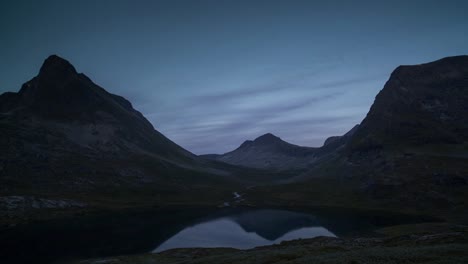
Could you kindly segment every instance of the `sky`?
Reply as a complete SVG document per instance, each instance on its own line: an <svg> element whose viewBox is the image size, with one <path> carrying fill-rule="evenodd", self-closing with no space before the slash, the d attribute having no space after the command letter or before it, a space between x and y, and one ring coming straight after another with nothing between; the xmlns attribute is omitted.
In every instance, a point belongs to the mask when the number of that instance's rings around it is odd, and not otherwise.
<svg viewBox="0 0 468 264"><path fill-rule="evenodd" d="M70 61L75 67L110 92L124 96L153 124L156 129L181 146L196 154L223 153L234 149L247 139L253 139L265 133L272 133L291 143L306 146L321 146L327 137L344 134L365 117L376 95L383 87L390 74L398 65L419 64L450 56L468 54L468 1L399 0L393 1L316 1L196 0L148 1L90 0L72 1L17 1L0 2L0 93L7 91L18 91L22 84L36 75L44 59L54 53Z"/></svg>

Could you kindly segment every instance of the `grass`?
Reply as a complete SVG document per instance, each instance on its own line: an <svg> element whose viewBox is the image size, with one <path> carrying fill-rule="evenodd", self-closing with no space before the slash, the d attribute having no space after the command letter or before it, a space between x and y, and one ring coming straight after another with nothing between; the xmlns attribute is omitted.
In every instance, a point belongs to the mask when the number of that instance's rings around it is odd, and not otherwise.
<svg viewBox="0 0 468 264"><path fill-rule="evenodd" d="M95 259L82 261L78 263L101 263L118 264L129 263L142 264L150 263L173 264L180 263L209 264L214 263L237 264L277 263L300 264L306 263L341 264L381 264L418 263L445 264L468 263L468 248L467 227L460 227L457 232L431 233L430 235L394 236L390 238L363 238L345 239L320 237L311 239L283 242L278 245L261 247L249 250L239 250L222 248L208 249L175 249L156 254L146 254L114 257L105 259ZM427 228L424 224L419 227L401 227L402 229ZM438 231L446 230L444 227Z"/></svg>
<svg viewBox="0 0 468 264"><path fill-rule="evenodd" d="M438 233L447 232L459 232L462 230L466 229L466 227L462 225L458 225L445 222L440 223L436 223L432 222L433 223L424 223L410 224L398 225L381 228L376 230L376 232L382 234L386 236L394 237L407 235L424 234Z"/></svg>

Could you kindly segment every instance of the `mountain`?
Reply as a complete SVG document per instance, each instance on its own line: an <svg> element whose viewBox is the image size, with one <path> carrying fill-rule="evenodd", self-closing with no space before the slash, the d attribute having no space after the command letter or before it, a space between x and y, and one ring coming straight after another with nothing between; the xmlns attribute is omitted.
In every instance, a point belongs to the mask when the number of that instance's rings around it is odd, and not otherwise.
<svg viewBox="0 0 468 264"><path fill-rule="evenodd" d="M0 222L17 214L42 209L146 207L179 204L201 204L220 205L235 191L242 191L247 204L358 207L399 210L443 210L446 215L467 210L468 195L468 56L451 57L420 65L398 67L380 92L365 119L343 136L328 138L321 148L302 147L290 144L271 134L266 134L252 141L246 141L236 150L220 155L196 156L180 147L160 133L124 98L107 92L73 67L69 62L57 56L50 56L43 64L37 76L23 85L18 93L3 93L0 98Z"/></svg>
<svg viewBox="0 0 468 264"><path fill-rule="evenodd" d="M209 159L215 159L226 163L248 167L267 169L285 169L306 168L311 161L310 158L315 152L315 148L297 146L286 142L272 134L268 133L261 136L252 141L248 140L243 143L236 149L230 152L220 155L215 155L211 154L207 155L202 156Z"/></svg>
<svg viewBox="0 0 468 264"><path fill-rule="evenodd" d="M353 150L373 149L395 145L402 147L441 144L453 145L466 143L468 135L468 56L458 56L445 58L434 62L412 66L401 66L394 70L384 87L376 97L375 101L353 140Z"/></svg>
<svg viewBox="0 0 468 264"><path fill-rule="evenodd" d="M283 171L290 170L304 170L311 167L327 158L329 158L345 145L347 141L356 130L358 126L357 125L344 135L331 137L327 139L322 147L318 148L298 146L284 141L280 138L270 133L265 134L252 141L248 139L236 149L230 152L221 155L211 154L200 156L207 159L212 159L231 164L255 168L277 170Z"/></svg>
<svg viewBox="0 0 468 264"><path fill-rule="evenodd" d="M465 213L468 187L468 56L455 56L420 65L400 66L394 70L386 84L378 94L369 112L359 126L354 128L351 135L346 136L346 144L342 145L331 158L317 162L306 172L302 173L295 178L296 183L277 187L253 188L249 194L262 200L269 193L275 193L277 197L285 197L273 203L329 205L347 207L364 207L383 208L395 210L417 210L432 214L436 212L445 215L454 215L468 217ZM329 138L325 143L322 149L341 140L340 138Z"/></svg>
<svg viewBox="0 0 468 264"><path fill-rule="evenodd" d="M78 74L73 66L67 61L54 55L46 59L40 70L39 75L24 84L18 93L5 93L0 96L1 113L3 122L18 123L25 125L37 125L44 129L59 129L67 141L63 143L74 145L69 147L75 149L81 148L90 155L97 154L101 155L105 154L120 155L131 153L146 153L166 158L173 158L188 161L196 157L172 142L154 129L150 122L144 118L142 114L134 109L129 101L119 96L109 93L95 84L85 74Z"/></svg>
<svg viewBox="0 0 468 264"><path fill-rule="evenodd" d="M77 72L73 66L63 58L53 55L45 60L37 76L25 83L17 93L7 92L0 96L0 207L55 207L59 205L70 207L91 203L104 197L112 197L112 202L122 199L128 204L133 200L141 203L139 196L157 197L162 204L171 199L183 199L184 195L194 189L220 184L230 178L231 172L200 158L179 146L154 129L151 123L124 98L110 93L94 83L85 75ZM65 200L65 198L85 201L87 203Z"/></svg>
<svg viewBox="0 0 468 264"><path fill-rule="evenodd" d="M468 180L468 56L455 56L424 64L411 66L401 66L395 69L384 87L378 94L369 112L351 139L343 156L346 161L345 170L362 177L364 190L373 196L385 199L398 199L402 201L410 197L422 201L426 201L443 206L463 206L465 198L461 192L467 186Z"/></svg>
<svg viewBox="0 0 468 264"><path fill-rule="evenodd" d="M380 162L379 166L372 165L373 170L389 170L414 169L421 165L419 169L433 173L443 170L445 175L450 171L451 177L465 177L461 170L466 166L455 166L451 168L447 164L438 169L434 166L442 160L449 162L466 161L468 154L468 56L457 56L443 59L429 63L411 66L401 66L394 70L384 87L377 96L369 112L350 140L345 155L348 161L356 165L360 164L367 165L371 162ZM423 169L422 164L411 162L417 160L426 162ZM405 176L408 172L399 172ZM438 161L431 162L434 159Z"/></svg>
<svg viewBox="0 0 468 264"><path fill-rule="evenodd" d="M342 145L348 141L354 134L359 127L359 125L355 125L353 128L343 135L341 136L334 136L327 138L324 142L323 147L328 147Z"/></svg>

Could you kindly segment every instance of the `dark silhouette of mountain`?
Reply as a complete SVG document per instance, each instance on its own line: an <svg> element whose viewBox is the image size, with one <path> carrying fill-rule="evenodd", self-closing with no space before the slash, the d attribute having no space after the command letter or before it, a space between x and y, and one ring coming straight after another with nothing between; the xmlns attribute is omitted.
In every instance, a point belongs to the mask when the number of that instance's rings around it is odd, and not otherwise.
<svg viewBox="0 0 468 264"><path fill-rule="evenodd" d="M355 125L352 129L343 135L341 136L333 136L326 139L324 143L323 147L328 146L335 146L342 145L347 142L347 140L353 136L355 132L359 127L359 125Z"/></svg>
<svg viewBox="0 0 468 264"><path fill-rule="evenodd" d="M225 181L230 172L224 170L220 167L213 166L179 146L154 129L150 122L139 112L133 108L131 103L122 97L108 92L94 83L85 75L77 72L69 62L54 55L46 59L41 68L38 75L23 85L18 93L5 93L0 96L0 169L0 194L23 195L72 196L77 193L103 194L112 196L114 191L147 189L149 193L159 193L174 190L185 192L192 187L199 185L208 185Z"/></svg>
<svg viewBox="0 0 468 264"><path fill-rule="evenodd" d="M424 64L411 66L401 66L394 70L384 87L376 97L375 101L366 117L351 138L346 150L342 155L342 162L337 162L342 169L364 180L364 189L374 197L385 199L406 199L410 196L414 199L429 201L433 206L460 205L460 188L465 188L468 182L468 56L455 56Z"/></svg>
<svg viewBox="0 0 468 264"><path fill-rule="evenodd" d="M124 98L107 92L75 69L69 62L57 56L51 56L44 63L38 75L23 85L18 93L5 93L0 96L0 207L0 215L7 208L30 208L83 206L81 202L69 201L64 198L94 203L99 200L101 205L109 201L120 205L123 200L129 207L144 203L192 203L195 196L206 202L220 203L223 188L230 188L228 195L232 192L232 184L245 184L289 182L276 191L266 189L269 196L275 195L319 203L343 203L354 202L416 207L433 206L462 208L468 182L468 56L451 57L420 65L398 67L380 92L365 119L343 136L328 138L321 148L300 147L286 142L271 134L266 134L252 141L246 141L235 150L221 155L206 155L201 158L183 149L160 133ZM260 188L254 188L257 196L262 198ZM240 168L233 165L258 168L263 170ZM278 195L290 191L293 195Z"/></svg>
<svg viewBox="0 0 468 264"><path fill-rule="evenodd" d="M429 63L411 66L401 66L394 70L384 87L377 96L368 114L357 131L353 139L352 150L359 150L381 148L395 144L402 147L427 145L432 144L455 144L466 143L468 136L468 56L457 56L443 59Z"/></svg>
<svg viewBox="0 0 468 264"><path fill-rule="evenodd" d="M468 183L466 176L468 152L468 56L447 57L434 62L419 65L398 67L391 75L384 88L379 92L366 118L343 136L328 138L322 147L318 148L299 147L285 142L269 133L253 141L246 141L237 149L222 155L205 157L233 164L251 167L287 170L303 170L292 180L300 181L319 176L329 177L334 176L348 177L352 175L365 180L361 186L368 186L369 190L377 195L390 196L394 191L398 192L400 185L416 185L417 180L421 180L431 186L434 182L439 185L451 186L459 184L464 185ZM449 199L441 196L443 200Z"/></svg>
<svg viewBox="0 0 468 264"><path fill-rule="evenodd" d="M203 155L204 158L213 159L231 164L249 167L267 169L283 169L306 168L310 162L310 157L312 157L316 150L315 148L297 146L286 142L272 134L268 133L261 136L252 141L248 140L243 143L236 149L230 152L220 155Z"/></svg>
<svg viewBox="0 0 468 264"><path fill-rule="evenodd" d="M255 168L281 170L303 170L308 168L321 161L334 155L337 151L343 147L359 126L357 125L344 135L331 137L327 139L322 147L318 148L298 146L284 141L280 138L270 133L261 136L253 141L247 140L236 149L230 152L221 155L211 154L200 156L209 159L213 159L235 165Z"/></svg>
<svg viewBox="0 0 468 264"><path fill-rule="evenodd" d="M339 148L331 147L335 150L333 155L314 163L306 172L302 172L290 181L291 185L274 188L265 188L266 193L274 193L279 197L296 197L287 202L303 204L307 201L318 205L329 204L343 206L364 206L397 210L408 209L447 215L451 214L459 218L466 217L466 194L468 190L468 56L455 56L420 65L400 66L394 70L384 87L378 94L369 112L361 124L342 138L329 138L320 149L324 149L335 144L342 144ZM261 198L260 189L254 189L255 195ZM345 140L346 144L338 143Z"/></svg>
<svg viewBox="0 0 468 264"><path fill-rule="evenodd" d="M62 132L70 142L80 147L86 148L88 152L97 152L101 155L109 150L114 155L121 151L126 153L130 152L141 153L145 151L163 157L187 160L195 158L195 156L172 142L154 129L150 122L145 119L141 113L132 108L131 103L122 97L109 93L94 83L84 74L78 74L73 66L67 61L54 55L46 59L38 75L28 82L24 84L18 93L5 93L0 98L0 104L2 108L2 118L4 122L16 120L22 120L25 125L38 125L53 129L51 126L61 126ZM38 124L39 120L43 124Z"/></svg>

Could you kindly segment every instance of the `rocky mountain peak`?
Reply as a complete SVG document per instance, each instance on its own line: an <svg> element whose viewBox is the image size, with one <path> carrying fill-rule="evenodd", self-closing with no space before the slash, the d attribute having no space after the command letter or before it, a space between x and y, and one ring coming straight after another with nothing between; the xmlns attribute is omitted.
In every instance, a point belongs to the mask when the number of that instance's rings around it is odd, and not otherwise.
<svg viewBox="0 0 468 264"><path fill-rule="evenodd" d="M33 78L22 86L18 94L18 103L19 109L28 109L33 115L54 119L74 120L86 118L89 121L94 121L95 114L99 111L109 113L113 115L122 114L121 108L131 111L133 110L130 104L124 99L118 96L112 95L94 83L87 77L83 74L77 72L74 66L68 61L56 55L50 55L43 63L37 76Z"/></svg>
<svg viewBox="0 0 468 264"><path fill-rule="evenodd" d="M110 93L103 89L82 73L78 73L73 65L68 61L56 55L51 55L44 62L37 76L24 84L18 93L3 94L0 98L0 111L5 112L14 111L23 113L26 116L33 116L53 120L59 120L63 122L72 122L77 121L85 123L99 123L104 120L114 120L113 122L133 124L128 127L143 126L150 130L154 129L150 123L137 111L132 107L131 103L124 98Z"/></svg>
<svg viewBox="0 0 468 264"><path fill-rule="evenodd" d="M23 106L31 107L42 112L53 112L60 108L65 109L77 106L89 100L92 83L91 81L82 74L78 74L74 66L66 60L56 55L50 55L43 63L37 76L24 84L19 92Z"/></svg>
<svg viewBox="0 0 468 264"><path fill-rule="evenodd" d="M102 150L114 153L140 153L143 151L161 156L193 159L192 154L183 149L159 133L143 115L132 107L131 103L122 97L108 92L83 74L77 72L71 63L53 54L45 60L37 76L24 84L18 93L7 93L0 96L0 113L9 113L5 115L0 115L0 122L11 123L27 120L25 126L27 131L35 131L37 123L44 130L51 131L55 135L59 135L61 143L56 143L64 148L80 146L98 155ZM27 138L28 142L34 140Z"/></svg>
<svg viewBox="0 0 468 264"><path fill-rule="evenodd" d="M49 78L52 77L61 77L65 76L76 75L77 73L76 69L74 67L71 63L64 59L56 55L51 55L46 59L41 67L39 74L39 76L44 76Z"/></svg>
<svg viewBox="0 0 468 264"><path fill-rule="evenodd" d="M278 137L270 133L267 133L255 139L254 142L258 144L271 144L281 142L283 141Z"/></svg>

